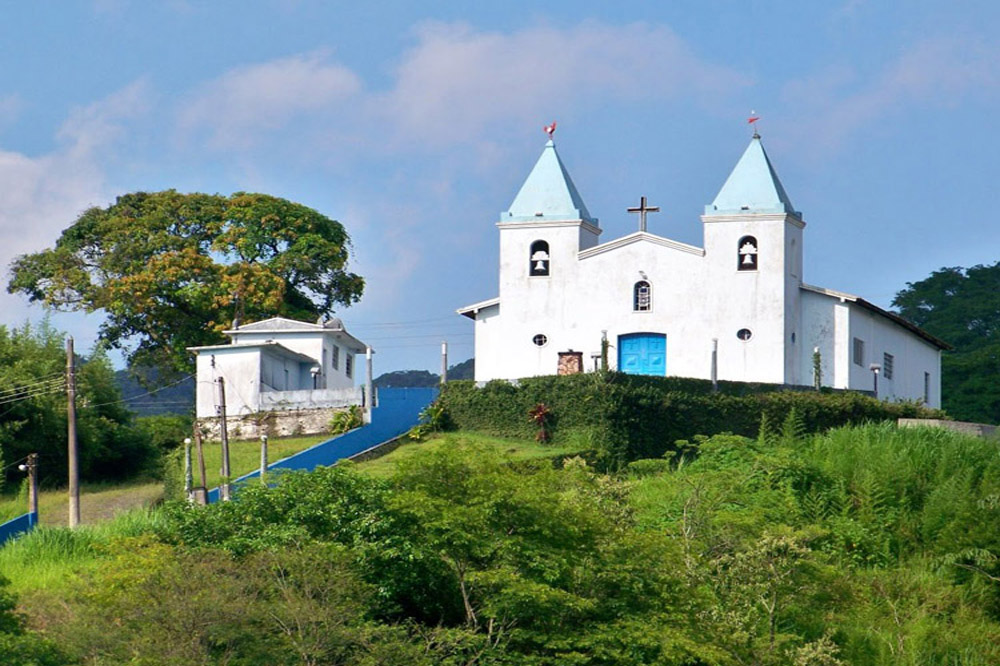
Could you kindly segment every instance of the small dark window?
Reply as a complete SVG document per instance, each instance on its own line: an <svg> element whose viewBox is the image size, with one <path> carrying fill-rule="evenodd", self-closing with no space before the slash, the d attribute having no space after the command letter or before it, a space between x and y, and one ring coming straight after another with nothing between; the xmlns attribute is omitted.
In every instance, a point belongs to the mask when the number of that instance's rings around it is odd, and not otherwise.
<svg viewBox="0 0 1000 666"><path fill-rule="evenodd" d="M737 337L742 341L749 341L752 337L752 331L747 328L742 328L737 333Z"/></svg>
<svg viewBox="0 0 1000 666"><path fill-rule="evenodd" d="M752 236L743 236L738 243L738 270L743 271L753 271L757 270L758 264L758 244L756 238Z"/></svg>
<svg viewBox="0 0 1000 666"><path fill-rule="evenodd" d="M529 268L529 276L548 276L550 273L550 265L549 246L546 241L539 240L532 243L530 247Z"/></svg>
<svg viewBox="0 0 1000 666"><path fill-rule="evenodd" d="M894 361L894 355L887 353L883 353L883 377L888 380L893 379Z"/></svg>
<svg viewBox="0 0 1000 666"><path fill-rule="evenodd" d="M929 372L924 372L924 404L930 404L931 376Z"/></svg>
<svg viewBox="0 0 1000 666"><path fill-rule="evenodd" d="M865 348L864 341L858 338L853 338L853 363L860 366L864 367L865 361Z"/></svg>
<svg viewBox="0 0 1000 666"><path fill-rule="evenodd" d="M349 353L345 354L345 374L348 378L352 378L353 374L353 355Z"/></svg>
<svg viewBox="0 0 1000 666"><path fill-rule="evenodd" d="M547 336L543 334L536 334L532 340L535 345L541 347L547 344Z"/></svg>
<svg viewBox="0 0 1000 666"><path fill-rule="evenodd" d="M651 310L651 287L648 281L640 281L634 284L633 305L634 311L647 311Z"/></svg>
<svg viewBox="0 0 1000 666"><path fill-rule="evenodd" d="M335 345L332 348L332 369L339 369L339 347Z"/></svg>

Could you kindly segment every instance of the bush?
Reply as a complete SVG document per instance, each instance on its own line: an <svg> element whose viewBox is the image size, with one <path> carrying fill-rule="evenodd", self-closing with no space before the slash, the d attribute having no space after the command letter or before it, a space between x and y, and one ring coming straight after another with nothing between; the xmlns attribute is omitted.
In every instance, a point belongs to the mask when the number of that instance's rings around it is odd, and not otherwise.
<svg viewBox="0 0 1000 666"><path fill-rule="evenodd" d="M631 460L660 457L678 440L727 432L751 437L757 434L763 417L774 424L782 424L793 409L796 414L796 427L808 433L823 432L837 426L910 417L941 418L944 414L908 403L886 403L856 392L822 392L791 390L777 385L719 382L719 392L713 394L711 381L676 377L650 377L611 372L601 372L572 375L535 377L516 382L493 381L478 389L472 381L447 382L439 399L455 427L505 437L532 439L537 435L537 424L523 416L542 402L550 411L547 428L553 442L564 442L586 431L597 445L599 463L605 468L621 468Z"/></svg>

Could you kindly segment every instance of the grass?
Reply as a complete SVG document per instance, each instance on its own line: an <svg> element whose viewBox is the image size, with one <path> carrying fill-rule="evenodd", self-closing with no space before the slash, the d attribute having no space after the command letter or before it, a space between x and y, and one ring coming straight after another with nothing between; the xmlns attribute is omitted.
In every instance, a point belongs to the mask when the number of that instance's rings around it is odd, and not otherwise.
<svg viewBox="0 0 1000 666"><path fill-rule="evenodd" d="M118 485L84 485L81 496L82 526L75 530L66 530L67 499L65 490L40 492L40 528L0 548L0 574L12 580L11 589L16 594L42 595L54 599L83 573L99 567L105 555L105 547L117 537L137 536L149 531L160 516L153 507L162 494L162 485L159 481ZM386 456L356 464L359 470L377 477L390 477L398 463L430 451L463 444L472 444L491 447L513 460L545 459L570 455L589 449L588 443L582 440L561 445L541 444L532 441L504 439L468 432L435 434L423 442L407 442ZM255 469L259 464L259 440L231 441L231 464L235 477ZM269 458L273 462L325 440L327 435L269 440ZM206 466L210 484L217 485L221 458L219 442L212 442L205 445ZM22 513L26 501L21 497L9 496L0 501L0 512L9 511L13 516Z"/></svg>
<svg viewBox="0 0 1000 666"><path fill-rule="evenodd" d="M111 520L96 525L85 525L73 530L62 527L50 527L42 526L0 548L0 574L11 580L11 590L16 593L28 590L44 590L49 591L65 589L80 573L100 565L103 548L116 538L140 535L149 531L158 519L157 511L145 509L138 509L121 513Z"/></svg>
<svg viewBox="0 0 1000 666"><path fill-rule="evenodd" d="M161 481L142 480L117 484L99 483L87 483L81 485L81 523L87 525L108 521L121 513L154 506L163 497L163 485ZM66 526L68 522L68 496L66 488L40 491L39 496L39 524L43 526ZM260 440L230 441L230 462L234 478L257 469L260 462ZM314 435L303 437L276 438L269 440L269 461L274 462L328 439L330 435ZM27 511L26 491L22 488L19 492L10 492L0 496L0 522L19 516ZM221 446L219 442L205 442L204 449L209 488L217 486L221 477ZM196 457L192 451L195 484L200 481Z"/></svg>
<svg viewBox="0 0 1000 666"><path fill-rule="evenodd" d="M231 477L235 478L258 469L260 465L260 440L248 440L230 441L230 459ZM330 434L321 434L300 437L270 438L268 442L268 456L270 464L332 438ZM203 444L206 472L208 479L207 488L217 487L221 480L221 443L217 441L207 441ZM195 448L192 444L192 461L194 485L200 485L200 475Z"/></svg>
<svg viewBox="0 0 1000 666"><path fill-rule="evenodd" d="M460 444L473 444L491 447L513 460L525 460L560 457L582 452L591 448L588 443L582 439L558 445L538 443L530 440L506 439L466 431L438 433L422 442L408 442L384 456L363 462L357 463L357 469L373 476L384 478L391 476L399 462L411 459L427 451L438 450Z"/></svg>

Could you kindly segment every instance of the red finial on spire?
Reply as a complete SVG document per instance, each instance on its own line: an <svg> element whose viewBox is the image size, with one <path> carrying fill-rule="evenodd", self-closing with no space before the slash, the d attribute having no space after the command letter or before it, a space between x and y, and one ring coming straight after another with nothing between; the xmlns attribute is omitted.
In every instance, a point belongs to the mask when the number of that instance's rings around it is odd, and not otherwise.
<svg viewBox="0 0 1000 666"><path fill-rule="evenodd" d="M750 116L747 121L749 125L750 124L754 126L754 131L753 138L756 139L760 138L758 133L756 130L756 125L754 125L760 118L753 109L752 111L751 109Z"/></svg>
<svg viewBox="0 0 1000 666"><path fill-rule="evenodd" d="M545 125L543 128L551 140L556 129L557 124L554 120L550 125Z"/></svg>

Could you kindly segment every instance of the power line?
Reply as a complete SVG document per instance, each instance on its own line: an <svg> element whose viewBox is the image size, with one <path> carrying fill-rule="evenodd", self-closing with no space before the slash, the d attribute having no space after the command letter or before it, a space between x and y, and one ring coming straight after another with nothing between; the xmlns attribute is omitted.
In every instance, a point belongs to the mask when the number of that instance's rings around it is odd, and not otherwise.
<svg viewBox="0 0 1000 666"><path fill-rule="evenodd" d="M183 377L171 383L143 394L108 402L91 405L87 405L87 407L92 408L99 407L128 402L136 399L153 395L168 388L172 387L194 377L194 375L192 374Z"/></svg>
<svg viewBox="0 0 1000 666"><path fill-rule="evenodd" d="M34 382L4 389L0 389L0 399L29 390L36 388L45 386L62 385L64 379L60 377L60 378Z"/></svg>
<svg viewBox="0 0 1000 666"><path fill-rule="evenodd" d="M17 396L10 396L4 399L0 399L0 405L10 404L49 394L61 392L63 388L62 384L57 386L45 389L37 389L23 395Z"/></svg>

